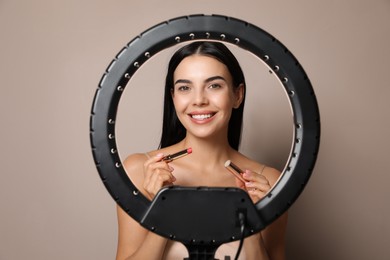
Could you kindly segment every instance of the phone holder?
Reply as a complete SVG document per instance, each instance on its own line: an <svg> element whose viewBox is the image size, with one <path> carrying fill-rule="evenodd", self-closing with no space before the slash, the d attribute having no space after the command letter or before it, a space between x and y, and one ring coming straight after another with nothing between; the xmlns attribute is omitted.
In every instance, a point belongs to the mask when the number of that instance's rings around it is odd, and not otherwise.
<svg viewBox="0 0 390 260"><path fill-rule="evenodd" d="M265 226L261 218L248 195L242 189L234 188L187 187L173 186L161 190L154 199L144 217L140 220L140 224L151 231L164 236L167 234L170 239L182 242L187 247L190 256L189 259L203 259L202 256L206 259L214 259L215 250L224 243L239 239L243 236L249 236L259 231ZM245 218L245 233L242 234L239 218L240 212Z"/></svg>

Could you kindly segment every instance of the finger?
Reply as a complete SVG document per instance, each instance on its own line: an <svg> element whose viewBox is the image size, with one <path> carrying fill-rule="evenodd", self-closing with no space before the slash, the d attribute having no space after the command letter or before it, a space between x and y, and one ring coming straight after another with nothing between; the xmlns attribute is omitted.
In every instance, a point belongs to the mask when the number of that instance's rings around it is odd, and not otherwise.
<svg viewBox="0 0 390 260"><path fill-rule="evenodd" d="M160 153L156 155L145 161L144 166L144 168L149 168L153 169L158 168L160 167L169 169L172 168L171 170L173 170L173 168L169 166L167 162L162 160L163 157L164 159L164 154L162 153Z"/></svg>
<svg viewBox="0 0 390 260"><path fill-rule="evenodd" d="M245 183L245 187L253 202L257 201L265 196L271 188L270 184L268 180L265 176L252 171L246 170L243 175L243 177L247 180L249 180Z"/></svg>
<svg viewBox="0 0 390 260"><path fill-rule="evenodd" d="M254 203L255 203L265 196L266 193L263 192L257 189L253 188L253 189L248 190L248 193L253 202Z"/></svg>
<svg viewBox="0 0 390 260"><path fill-rule="evenodd" d="M166 169L160 168L158 168L153 171L153 175L151 177L151 182L161 184L165 182L173 183L176 179L172 173L172 172Z"/></svg>
<svg viewBox="0 0 390 260"><path fill-rule="evenodd" d="M263 192L268 192L271 188L271 187L268 181L265 183L258 182L254 182L250 181L245 183L245 186L247 190L251 190L255 189L259 190Z"/></svg>
<svg viewBox="0 0 390 260"><path fill-rule="evenodd" d="M162 187L168 185L172 184L176 180L174 176L169 172L158 169L153 174L148 182L144 182L144 188L147 192L147 193L151 195L150 197L153 198Z"/></svg>
<svg viewBox="0 0 390 260"><path fill-rule="evenodd" d="M241 179L235 178L235 182L237 187L242 189L246 190L245 183L240 180Z"/></svg>
<svg viewBox="0 0 390 260"><path fill-rule="evenodd" d="M149 187L151 193L156 194L162 187L173 184L174 181L176 180L174 176L169 172L166 171L162 173L160 169L158 173L153 175L150 182Z"/></svg>
<svg viewBox="0 0 390 260"><path fill-rule="evenodd" d="M268 184L269 186L269 182L268 180L264 175L253 172L249 170L246 170L243 174L244 179L249 180L247 181L253 182L265 184Z"/></svg>
<svg viewBox="0 0 390 260"><path fill-rule="evenodd" d="M262 175L255 172L249 170L245 170L242 175L246 180L250 181L254 181L259 179L263 179L266 178Z"/></svg>
<svg viewBox="0 0 390 260"><path fill-rule="evenodd" d="M151 157L147 160L146 160L145 164L149 164L154 163L160 161L161 161L164 156L164 154L163 153L160 153L156 154L157 155Z"/></svg>
<svg viewBox="0 0 390 260"><path fill-rule="evenodd" d="M160 161L164 155L161 153L157 154L157 155L152 157L145 161L143 166L144 170L144 174L145 176L144 180L148 181L150 179L152 171L157 167L153 166L156 162Z"/></svg>
<svg viewBox="0 0 390 260"><path fill-rule="evenodd" d="M149 180L150 179L152 175L154 170L160 168L165 169L172 172L173 170L174 169L165 162L160 160L164 157L164 154L160 153L155 156L147 160L144 164L144 168L145 180Z"/></svg>

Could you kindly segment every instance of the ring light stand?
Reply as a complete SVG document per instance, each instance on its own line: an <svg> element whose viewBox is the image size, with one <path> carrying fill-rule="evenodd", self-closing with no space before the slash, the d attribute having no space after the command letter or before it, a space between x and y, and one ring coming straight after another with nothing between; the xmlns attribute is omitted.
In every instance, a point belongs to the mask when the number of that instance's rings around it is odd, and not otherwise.
<svg viewBox="0 0 390 260"><path fill-rule="evenodd" d="M172 19L154 26L134 39L120 51L110 64L101 79L93 103L90 120L90 138L94 160L100 176L109 193L120 207L145 228L160 235L183 243L189 251L189 259L214 259L215 250L224 243L237 240L260 231L288 209L301 193L311 175L317 156L320 138L320 118L316 99L311 83L296 58L279 41L263 30L244 21L229 17L217 15L193 15ZM122 165L117 149L115 134L115 123L118 104L126 84L143 63L160 51L176 44L194 40L208 40L229 43L251 52L264 62L280 81L288 95L294 118L294 140L288 162L279 180L263 199L254 205L243 190L236 188L192 187L173 186L161 189L152 202L142 195L128 177ZM245 221L244 231L241 221Z"/></svg>

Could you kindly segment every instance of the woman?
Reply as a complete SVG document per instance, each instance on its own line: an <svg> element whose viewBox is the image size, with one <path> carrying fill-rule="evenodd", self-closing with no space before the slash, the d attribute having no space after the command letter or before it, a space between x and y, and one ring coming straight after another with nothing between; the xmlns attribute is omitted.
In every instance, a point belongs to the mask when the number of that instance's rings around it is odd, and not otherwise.
<svg viewBox="0 0 390 260"><path fill-rule="evenodd" d="M271 188L279 178L280 172L250 159L238 152L242 125L243 110L245 97L245 79L239 63L226 46L217 42L194 42L179 49L171 58L166 79L163 128L160 149L143 154L132 154L124 161L124 166L132 182L151 200L162 187L167 185L229 187L239 187L246 190L254 203L263 197ZM181 243L169 240L145 229L118 207L119 242L118 242L117 259L182 259L189 255ZM262 231L245 239L240 259L284 259L284 240L287 218L286 213ZM234 256L238 248L238 240L221 246L217 251L216 258L223 259L225 255ZM229 159L245 171L242 175L246 182L238 180L224 168L224 163ZM166 155L175 153L189 147L193 148L191 154L171 162L161 160Z"/></svg>

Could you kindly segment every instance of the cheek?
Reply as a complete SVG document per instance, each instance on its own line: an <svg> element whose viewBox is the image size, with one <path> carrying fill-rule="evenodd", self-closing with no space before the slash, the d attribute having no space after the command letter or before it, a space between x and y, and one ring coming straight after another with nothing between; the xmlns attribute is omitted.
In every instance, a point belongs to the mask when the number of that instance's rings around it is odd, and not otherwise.
<svg viewBox="0 0 390 260"><path fill-rule="evenodd" d="M176 97L177 98L173 97L172 98L175 110L178 111L185 109L187 102L185 98L181 97L180 98Z"/></svg>
<svg viewBox="0 0 390 260"><path fill-rule="evenodd" d="M217 104L218 104L219 107L224 109L231 110L233 108L234 104L234 97L231 93L230 95L225 93L225 94L220 96L216 96L214 99L214 103Z"/></svg>

